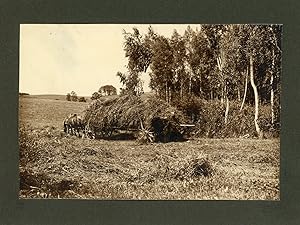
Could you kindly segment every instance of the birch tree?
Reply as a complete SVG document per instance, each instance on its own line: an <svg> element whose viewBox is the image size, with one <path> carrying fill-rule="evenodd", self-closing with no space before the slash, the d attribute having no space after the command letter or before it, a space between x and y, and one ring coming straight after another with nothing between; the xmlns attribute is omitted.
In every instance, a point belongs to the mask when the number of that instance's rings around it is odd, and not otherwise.
<svg viewBox="0 0 300 225"><path fill-rule="evenodd" d="M145 42L145 38L142 36L137 28L133 28L133 32L131 33L123 30L124 39L124 47L125 55L128 59L128 63L127 68L129 72L125 73L118 72L117 75L120 79L121 83L125 86L124 90L127 90L129 93L137 95L143 93L142 86L142 82L139 75L143 72L146 72L151 62L151 51L148 47Z"/></svg>

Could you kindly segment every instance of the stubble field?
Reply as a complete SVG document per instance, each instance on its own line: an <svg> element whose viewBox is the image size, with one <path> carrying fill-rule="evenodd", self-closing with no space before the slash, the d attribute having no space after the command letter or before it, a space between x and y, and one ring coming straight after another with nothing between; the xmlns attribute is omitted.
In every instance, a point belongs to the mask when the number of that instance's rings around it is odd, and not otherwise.
<svg viewBox="0 0 300 225"><path fill-rule="evenodd" d="M124 133L115 135L115 140L90 140L64 134L62 121L69 114L74 112L81 113L88 103L70 102L59 99L36 98L29 96L20 98L19 107L20 170L20 198L77 198L102 199L242 199L279 200L279 172L280 146L279 139L267 139L263 140L253 139L193 139L183 142L141 144L134 140L121 140L131 135Z"/></svg>

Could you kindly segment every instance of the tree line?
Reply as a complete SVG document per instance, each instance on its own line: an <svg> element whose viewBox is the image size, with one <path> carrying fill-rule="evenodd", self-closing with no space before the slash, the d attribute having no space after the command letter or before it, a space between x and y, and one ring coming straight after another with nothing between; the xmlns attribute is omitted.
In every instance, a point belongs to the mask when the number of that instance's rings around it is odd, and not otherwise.
<svg viewBox="0 0 300 225"><path fill-rule="evenodd" d="M110 85L103 85L105 86L101 86L98 91L94 92L91 97L91 101L92 100L98 99L103 96L117 95L117 90L114 86ZM78 97L75 91L70 92L72 93L67 93L66 98L67 101L73 101L86 102L86 99L83 97Z"/></svg>
<svg viewBox="0 0 300 225"><path fill-rule="evenodd" d="M83 97L79 97L79 99L75 91L70 92L72 93L67 93L66 98L67 101L73 101L78 102L76 101L82 102L86 102L86 99Z"/></svg>
<svg viewBox="0 0 300 225"><path fill-rule="evenodd" d="M117 95L117 90L114 86L110 85L103 85L105 86L101 86L98 91L94 92L92 95L91 100L99 99L100 97L104 96Z"/></svg>
<svg viewBox="0 0 300 225"><path fill-rule="evenodd" d="M157 96L172 104L181 100L187 99L192 96L207 100L216 100L225 105L224 118L226 124L231 102L239 102L241 112L245 103L253 105L255 109L254 122L258 136L261 132L258 123L259 104L269 104L271 109L272 124L279 123L280 99L281 54L282 56L281 41L282 25L277 25L221 24L219 25L200 25L195 30L188 26L182 36L175 29L170 39L155 32L150 25L146 34L142 35L136 27L132 32L123 31L125 56L129 59L126 73L118 72L117 75L123 85L122 93L137 95L143 93L141 77L141 73L148 72L150 76L150 88L155 92Z"/></svg>

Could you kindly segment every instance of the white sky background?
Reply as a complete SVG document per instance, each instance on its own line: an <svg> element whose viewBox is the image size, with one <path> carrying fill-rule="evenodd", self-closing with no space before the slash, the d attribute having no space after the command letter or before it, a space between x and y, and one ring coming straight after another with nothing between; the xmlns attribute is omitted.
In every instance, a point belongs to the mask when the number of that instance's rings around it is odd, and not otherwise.
<svg viewBox="0 0 300 225"><path fill-rule="evenodd" d="M115 86L118 92L121 86L119 79L116 75L118 71L122 72L126 72L127 59L123 47L124 40L123 33L123 28L128 32L132 32L132 27L137 27L143 36L148 30L149 24L138 25L132 24L67 24L22 24L20 27L20 78L19 91L31 94L61 94L65 95L75 90L78 96L91 96L93 92L98 91L101 86L108 84ZM170 38L175 28L182 36L188 24L164 25L156 25L151 25L155 32ZM143 73L142 78L144 81L144 91L149 91L149 76ZM200 25L190 25L194 29Z"/></svg>

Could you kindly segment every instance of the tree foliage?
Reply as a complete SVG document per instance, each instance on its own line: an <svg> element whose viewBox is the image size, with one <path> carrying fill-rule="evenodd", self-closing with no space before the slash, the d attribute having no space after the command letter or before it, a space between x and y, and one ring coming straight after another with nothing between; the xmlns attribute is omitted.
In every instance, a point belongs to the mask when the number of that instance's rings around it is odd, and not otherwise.
<svg viewBox="0 0 300 225"><path fill-rule="evenodd" d="M120 82L123 84L124 88L122 89L124 93L129 93L135 95L139 95L143 93L142 82L140 78L140 73L146 72L151 62L152 55L146 39L142 37L138 29L134 27L132 33L123 31L124 39L124 45L125 57L128 58L127 73L118 72L117 75L120 79Z"/></svg>
<svg viewBox="0 0 300 225"><path fill-rule="evenodd" d="M75 91L72 91L71 94L71 101L77 101L78 99L77 95Z"/></svg>
<svg viewBox="0 0 300 225"><path fill-rule="evenodd" d="M66 98L67 101L71 101L71 94L69 93L67 93Z"/></svg>
<svg viewBox="0 0 300 225"><path fill-rule="evenodd" d="M124 47L125 55L128 59L127 73L117 72L123 87L122 92L136 95L142 93L140 74L147 71L150 76L150 82L149 87L161 98L172 104L191 96L196 96L204 100L220 100L220 104L226 104L224 115L226 123L231 101L240 102L242 111L244 102L257 105L262 104L271 104L272 110L272 124L279 124L281 57L282 53L281 46L281 36L282 26L278 25L222 24L210 25L203 24L195 30L188 26L182 37L175 29L170 39L157 33L150 26L145 36L141 35L137 28L133 28L133 33L124 32Z"/></svg>
<svg viewBox="0 0 300 225"><path fill-rule="evenodd" d="M123 88L121 89L122 93L120 94L126 94L139 95L143 93L143 85L142 81L139 76L138 72L134 71L133 71L126 74L125 73L117 72L117 76L119 77L121 84L122 82Z"/></svg>
<svg viewBox="0 0 300 225"><path fill-rule="evenodd" d="M100 98L102 95L98 92L94 92L92 95L91 100L95 100Z"/></svg>
<svg viewBox="0 0 300 225"><path fill-rule="evenodd" d="M80 102L86 102L86 101L85 97L81 97L77 100Z"/></svg>
<svg viewBox="0 0 300 225"><path fill-rule="evenodd" d="M116 95L117 93L117 91L115 87L111 85L103 85L105 86L101 86L98 91L100 94L105 96Z"/></svg>

